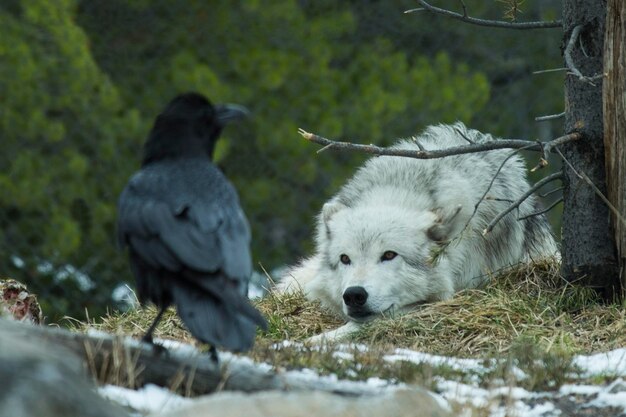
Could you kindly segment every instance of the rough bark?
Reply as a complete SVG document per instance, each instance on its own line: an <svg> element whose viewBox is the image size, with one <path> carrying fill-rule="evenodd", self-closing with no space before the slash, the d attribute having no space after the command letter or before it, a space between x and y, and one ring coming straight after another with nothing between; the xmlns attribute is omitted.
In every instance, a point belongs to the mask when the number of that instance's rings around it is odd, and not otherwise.
<svg viewBox="0 0 626 417"><path fill-rule="evenodd" d="M611 217L617 252L621 285L623 296L626 288L626 225L622 223L626 214L626 41L626 0L608 0L604 52L604 73L606 74L603 87L604 141L606 158L607 196L609 200L621 215L622 219L613 213Z"/></svg>
<svg viewBox="0 0 626 417"><path fill-rule="evenodd" d="M597 289L607 298L612 298L619 287L617 263L608 207L591 188L568 166L564 163L564 204L562 226L562 271L567 280ZM597 186L602 193L606 193L603 134L602 99L602 77L591 82L585 81L568 73L565 80L565 133L580 132L583 139L563 145L562 150L565 157L579 174L584 174ZM591 77L602 73L606 2L596 0L563 0L564 50L575 27L582 25L579 36L575 43L571 53L572 62L583 75Z"/></svg>

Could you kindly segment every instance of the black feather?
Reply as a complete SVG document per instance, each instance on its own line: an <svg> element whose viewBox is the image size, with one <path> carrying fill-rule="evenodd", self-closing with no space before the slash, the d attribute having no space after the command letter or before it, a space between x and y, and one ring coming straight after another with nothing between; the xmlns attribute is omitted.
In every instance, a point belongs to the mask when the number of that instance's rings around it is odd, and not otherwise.
<svg viewBox="0 0 626 417"><path fill-rule="evenodd" d="M253 345L257 326L266 327L265 319L248 301L246 291L252 268L250 252L250 229L234 188L222 173L211 161L213 149L225 122L245 113L240 106L214 106L203 96L192 93L176 97L157 118L145 146L142 168L132 177L120 196L118 208L118 240L121 246L129 248L131 268L136 279L138 296L141 302L151 301L162 309L174 303L179 315L194 337L205 343L236 351L245 351ZM151 335L147 334L146 339L151 341Z"/></svg>

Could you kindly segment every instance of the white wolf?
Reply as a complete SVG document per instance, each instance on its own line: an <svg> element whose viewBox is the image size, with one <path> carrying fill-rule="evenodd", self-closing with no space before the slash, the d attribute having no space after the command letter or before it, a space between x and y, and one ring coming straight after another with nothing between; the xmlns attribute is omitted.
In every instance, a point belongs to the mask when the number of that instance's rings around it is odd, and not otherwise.
<svg viewBox="0 0 626 417"><path fill-rule="evenodd" d="M518 154L509 158L497 174L499 168L512 151L507 149L427 160L392 156L375 157L367 161L330 201L325 204L318 217L316 239L316 253L288 271L279 284L279 292L302 288L308 299L321 301L322 305L350 321L347 326L324 336L336 339L359 327L355 324L386 313L401 312L424 302L448 299L457 291L482 285L491 273L521 262L557 255L558 249L545 216L541 215L518 219L541 210L539 202L533 195L500 221L491 232L483 236L483 231L492 219L529 189L524 161ZM428 127L424 133L411 139L399 141L394 147L399 149L434 150L494 140L491 136L468 128L461 123Z"/></svg>

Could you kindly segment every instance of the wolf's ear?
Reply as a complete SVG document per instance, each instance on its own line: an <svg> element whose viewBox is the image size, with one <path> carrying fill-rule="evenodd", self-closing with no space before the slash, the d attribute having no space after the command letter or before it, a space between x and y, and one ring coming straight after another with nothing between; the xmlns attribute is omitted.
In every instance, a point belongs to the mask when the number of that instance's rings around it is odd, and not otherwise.
<svg viewBox="0 0 626 417"><path fill-rule="evenodd" d="M347 206L336 201L330 201L325 203L322 209L321 216L321 220L323 224L326 238L330 239L330 231L329 222L335 213L347 207Z"/></svg>
<svg viewBox="0 0 626 417"><path fill-rule="evenodd" d="M325 224L328 225L328 223L334 214L343 209L347 207L343 204L335 201L330 201L325 203L322 209L322 219Z"/></svg>
<svg viewBox="0 0 626 417"><path fill-rule="evenodd" d="M448 241L450 237L456 234L461 226L461 222L458 215L462 208L461 204L447 208L438 208L432 211L436 217L435 223L427 230L427 236L432 240L439 243Z"/></svg>

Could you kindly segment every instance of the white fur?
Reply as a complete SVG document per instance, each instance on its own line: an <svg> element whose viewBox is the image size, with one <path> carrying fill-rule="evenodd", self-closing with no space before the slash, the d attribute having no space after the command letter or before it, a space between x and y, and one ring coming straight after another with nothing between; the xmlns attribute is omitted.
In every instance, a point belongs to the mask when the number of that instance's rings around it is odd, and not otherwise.
<svg viewBox="0 0 626 417"><path fill-rule="evenodd" d="M324 306L348 320L362 322L378 315L405 311L420 303L448 299L458 291L483 285L490 273L533 258L556 255L558 251L548 224L543 215L520 221L516 219L541 208L534 196L528 199L515 211L508 215L485 237L481 233L492 219L529 188L522 159L516 155L507 161L487 195L473 216L475 207L502 163L512 150L495 151L428 160L400 157L379 157L370 159L323 208L318 217L315 254L290 270L277 287L282 292L302 287L308 299L321 301ZM394 147L419 150L416 140L427 150L467 145L467 138L477 143L494 139L458 123L452 126L442 125L431 127L421 135L410 140L401 141ZM367 293L367 301L361 306L348 307L343 297L349 287L362 287ZM315 339L343 337L358 327L350 324ZM386 251L398 253L395 258L386 261L381 258ZM342 263L340 259L345 253L350 259L349 265Z"/></svg>

